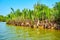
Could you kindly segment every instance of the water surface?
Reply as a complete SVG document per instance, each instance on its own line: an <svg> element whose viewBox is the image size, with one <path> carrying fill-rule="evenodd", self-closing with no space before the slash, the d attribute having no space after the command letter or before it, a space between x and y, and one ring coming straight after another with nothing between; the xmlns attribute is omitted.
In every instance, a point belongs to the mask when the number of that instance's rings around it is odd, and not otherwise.
<svg viewBox="0 0 60 40"><path fill-rule="evenodd" d="M22 27L10 26L6 25L6 22L0 22L0 40L60 40L60 31L58 30L48 30L46 29L47 30L39 29L35 29L26 27Z"/></svg>

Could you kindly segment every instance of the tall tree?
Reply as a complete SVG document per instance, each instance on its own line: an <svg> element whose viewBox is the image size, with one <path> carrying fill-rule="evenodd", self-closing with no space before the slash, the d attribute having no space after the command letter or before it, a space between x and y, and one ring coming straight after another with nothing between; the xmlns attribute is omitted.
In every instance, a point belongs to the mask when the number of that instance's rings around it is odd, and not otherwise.
<svg viewBox="0 0 60 40"><path fill-rule="evenodd" d="M55 17L57 21L60 21L60 2L56 2L55 6L54 7L54 8L56 15Z"/></svg>

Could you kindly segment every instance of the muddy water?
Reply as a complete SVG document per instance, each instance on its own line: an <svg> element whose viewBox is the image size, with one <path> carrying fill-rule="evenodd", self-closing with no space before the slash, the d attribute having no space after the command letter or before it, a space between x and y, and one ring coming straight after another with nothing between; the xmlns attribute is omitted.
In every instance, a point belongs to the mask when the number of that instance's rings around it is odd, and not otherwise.
<svg viewBox="0 0 60 40"><path fill-rule="evenodd" d="M58 30L48 30L46 29L47 30L39 29L35 29L26 27L22 27L10 26L6 25L6 22L0 22L0 40L60 40L60 31Z"/></svg>

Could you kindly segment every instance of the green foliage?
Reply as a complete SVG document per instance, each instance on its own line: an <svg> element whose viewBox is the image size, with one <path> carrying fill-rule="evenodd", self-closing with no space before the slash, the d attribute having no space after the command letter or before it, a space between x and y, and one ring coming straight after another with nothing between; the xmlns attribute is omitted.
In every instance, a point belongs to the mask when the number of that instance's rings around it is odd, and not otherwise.
<svg viewBox="0 0 60 40"><path fill-rule="evenodd" d="M13 20L17 19L22 20L28 19L35 20L33 19L43 20L48 19L49 21L54 20L59 20L60 18L60 2L57 2L53 8L49 8L49 7L43 4L37 3L34 5L34 9L32 10L24 8L21 12L19 9L15 10L12 8L11 7L12 12L11 10L10 14L7 15L6 18L2 16L0 16L0 20L5 20L6 19L7 20L11 20L15 19ZM4 18L5 18L5 19L4 19Z"/></svg>
<svg viewBox="0 0 60 40"><path fill-rule="evenodd" d="M54 5L55 15L55 19L59 21L60 21L60 2L56 2L55 7Z"/></svg>
<svg viewBox="0 0 60 40"><path fill-rule="evenodd" d="M6 21L4 16L0 15L0 21L6 22L4 21Z"/></svg>
<svg viewBox="0 0 60 40"><path fill-rule="evenodd" d="M50 8L47 6L46 5L37 3L37 4L34 5L34 9L35 15L37 18L41 20L46 19L50 20L51 17Z"/></svg>

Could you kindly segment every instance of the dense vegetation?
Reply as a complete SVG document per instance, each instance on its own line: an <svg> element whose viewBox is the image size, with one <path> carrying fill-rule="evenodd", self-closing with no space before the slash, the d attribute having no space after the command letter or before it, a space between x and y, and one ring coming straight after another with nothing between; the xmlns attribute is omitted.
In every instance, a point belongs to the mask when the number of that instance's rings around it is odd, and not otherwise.
<svg viewBox="0 0 60 40"><path fill-rule="evenodd" d="M32 27L35 26L39 26L37 25L42 26L44 26L44 28L51 28L52 26L52 29L54 25L54 29L56 26L56 28L60 28L60 27L56 25L60 25L60 2L56 2L53 8L50 8L44 4L37 3L34 5L34 9L32 10L24 8L21 12L18 8L16 11L12 8L11 7L12 12L9 12L11 13L7 15L6 18L6 19L1 19L0 17L0 19L4 21L5 20L7 21L7 24L9 24L21 26L22 25L23 26L27 26L28 25ZM27 22L28 22L28 23L27 24ZM48 25L48 26L47 27L47 25ZM48 27L49 26L51 27Z"/></svg>
<svg viewBox="0 0 60 40"><path fill-rule="evenodd" d="M5 18L7 17L0 15L0 23L1 21L5 22L7 20Z"/></svg>

